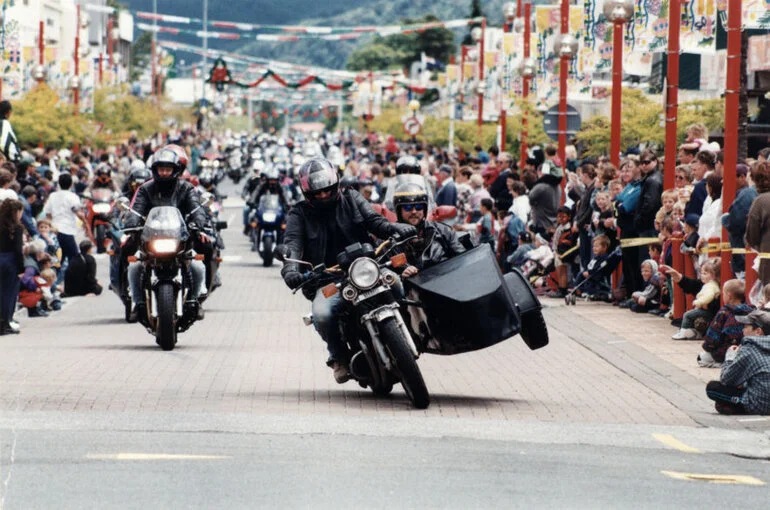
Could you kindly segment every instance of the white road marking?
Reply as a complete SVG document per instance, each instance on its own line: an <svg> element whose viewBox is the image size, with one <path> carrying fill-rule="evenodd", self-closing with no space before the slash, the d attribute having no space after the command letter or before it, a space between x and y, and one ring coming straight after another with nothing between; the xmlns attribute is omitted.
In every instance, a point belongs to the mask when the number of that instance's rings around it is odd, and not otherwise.
<svg viewBox="0 0 770 510"><path fill-rule="evenodd" d="M215 455L174 454L131 453L118 453L114 454L87 454L86 458L94 460L108 460L131 461L146 461L169 460L216 460L231 459L231 456Z"/></svg>

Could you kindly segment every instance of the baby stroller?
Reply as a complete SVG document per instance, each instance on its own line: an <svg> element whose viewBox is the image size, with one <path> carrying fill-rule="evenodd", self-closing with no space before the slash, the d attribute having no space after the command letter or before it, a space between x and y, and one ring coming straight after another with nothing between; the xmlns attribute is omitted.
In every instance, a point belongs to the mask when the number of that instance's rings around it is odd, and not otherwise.
<svg viewBox="0 0 770 510"><path fill-rule="evenodd" d="M532 250L525 255L526 259L521 268L522 272L533 287L550 287L548 280L554 268L554 254L550 247L546 245L542 245Z"/></svg>
<svg viewBox="0 0 770 510"><path fill-rule="evenodd" d="M610 298L611 292L611 288L607 281L608 277L617 267L621 261L621 248L617 248L594 267L588 270L589 276L584 278L581 274L577 285L570 289L565 298L566 305L576 305L578 294L584 286L590 288L592 292L588 293L581 293L581 297L583 297L587 300L601 299L603 294Z"/></svg>

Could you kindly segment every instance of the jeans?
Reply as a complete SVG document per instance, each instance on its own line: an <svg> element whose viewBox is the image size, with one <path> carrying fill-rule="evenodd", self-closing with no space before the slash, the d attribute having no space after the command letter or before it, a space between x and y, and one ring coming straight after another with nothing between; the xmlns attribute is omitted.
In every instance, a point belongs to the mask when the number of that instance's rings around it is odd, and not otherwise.
<svg viewBox="0 0 770 510"><path fill-rule="evenodd" d="M347 364L349 356L348 348L340 332L340 314L343 305L343 301L340 292L327 299L323 294L321 289L318 289L312 303L312 311L314 326L316 330L326 343L329 354L329 363L336 361Z"/></svg>
<svg viewBox="0 0 770 510"><path fill-rule="evenodd" d="M62 251L62 256L60 274L64 275L68 266L69 260L80 255L79 248L74 235L72 235L57 233L57 239ZM61 280L63 281L63 275Z"/></svg>
<svg viewBox="0 0 770 510"><path fill-rule="evenodd" d="M142 278L144 270L144 264L139 262L134 262L129 265L127 273L131 297L134 304L145 303L145 296L142 287ZM193 283L193 294L196 299L199 296L205 276L205 267L201 261L193 261L190 266Z"/></svg>
<svg viewBox="0 0 770 510"><path fill-rule="evenodd" d="M708 398L727 407L735 414L745 414L746 410L742 401L742 396L745 390L732 386L725 385L719 381L712 381L707 384L706 391Z"/></svg>
<svg viewBox="0 0 770 510"><path fill-rule="evenodd" d="M16 257L14 253L10 252L0 253L0 322L8 322L13 319L13 315L15 311L16 303L20 288L20 282L17 272Z"/></svg>
<svg viewBox="0 0 770 510"><path fill-rule="evenodd" d="M710 322L713 318L713 314L707 310L705 310L698 308L693 309L683 314L681 329L688 329L693 328L696 320L700 318L705 319Z"/></svg>
<svg viewBox="0 0 770 510"><path fill-rule="evenodd" d="M249 217L251 209L252 208L247 205L243 207L243 223L244 227L248 227L249 225Z"/></svg>

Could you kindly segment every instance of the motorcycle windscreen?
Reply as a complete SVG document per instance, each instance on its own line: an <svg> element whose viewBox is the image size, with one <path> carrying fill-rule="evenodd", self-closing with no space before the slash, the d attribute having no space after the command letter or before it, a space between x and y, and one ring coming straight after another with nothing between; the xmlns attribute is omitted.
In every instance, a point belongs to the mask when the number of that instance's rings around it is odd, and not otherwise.
<svg viewBox="0 0 770 510"><path fill-rule="evenodd" d="M178 208L167 206L153 208L149 213L145 222L141 237L142 242L145 243L159 238L166 239L176 239L182 242L187 241L189 234L184 219Z"/></svg>
<svg viewBox="0 0 770 510"><path fill-rule="evenodd" d="M113 196L113 190L106 188L99 188L92 190L91 194L94 201L99 201L108 202L112 200Z"/></svg>
<svg viewBox="0 0 770 510"><path fill-rule="evenodd" d="M393 199L396 188L403 184L414 184L423 188L428 196L428 209L430 213L435 207L435 201L432 190L432 186L428 182L424 176L413 174L401 174L391 178L391 180L387 185L385 197L382 203L391 211L395 211L393 204Z"/></svg>
<svg viewBox="0 0 770 510"><path fill-rule="evenodd" d="M259 208L265 211L275 211L281 208L281 206L278 195L272 194L264 194L260 199Z"/></svg>
<svg viewBox="0 0 770 510"><path fill-rule="evenodd" d="M512 296L508 290L490 247L485 244L420 272L415 276L404 281L407 291L415 291L423 306L429 332L423 327L419 328L425 351L440 354L453 354L471 351L488 347L513 336L520 331L520 318Z"/></svg>

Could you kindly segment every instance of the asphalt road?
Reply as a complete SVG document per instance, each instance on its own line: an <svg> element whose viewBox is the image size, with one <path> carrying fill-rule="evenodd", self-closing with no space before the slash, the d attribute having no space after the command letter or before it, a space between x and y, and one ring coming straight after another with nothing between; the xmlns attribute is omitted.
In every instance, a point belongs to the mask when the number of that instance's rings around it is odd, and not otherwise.
<svg viewBox="0 0 770 510"><path fill-rule="evenodd" d="M345 508L722 508L739 504L741 508L768 508L770 488L745 477L740 485L676 479L664 472L716 475L738 474L766 482L770 463L717 454L686 454L670 450L584 444L548 444L449 437L426 438L380 435L259 433L71 430L27 430L3 433L5 509L66 508ZM7 454L13 450L15 458L9 469ZM16 439L15 450L8 443L8 438Z"/></svg>
<svg viewBox="0 0 770 510"><path fill-rule="evenodd" d="M308 303L286 291L275 268L262 268L240 234L240 209L232 202L224 215L235 220L225 235L228 248L223 268L224 286L206 302L207 318L182 336L177 350L163 354L137 325L124 324L118 299L108 292L97 298L74 298L49 319L21 319L22 335L0 338L0 509L93 508L525 508L767 508L770 496L770 437L763 431L747 431L739 421L717 420L701 386L679 370L621 344L604 330L563 310L548 310L552 344L533 354L516 339L476 353L451 357L425 356L419 361L434 400L428 411L411 410L399 387L390 398L378 399L352 383L336 386L324 364L323 346L312 330L300 324Z"/></svg>

